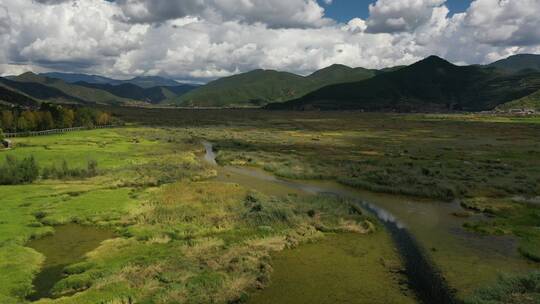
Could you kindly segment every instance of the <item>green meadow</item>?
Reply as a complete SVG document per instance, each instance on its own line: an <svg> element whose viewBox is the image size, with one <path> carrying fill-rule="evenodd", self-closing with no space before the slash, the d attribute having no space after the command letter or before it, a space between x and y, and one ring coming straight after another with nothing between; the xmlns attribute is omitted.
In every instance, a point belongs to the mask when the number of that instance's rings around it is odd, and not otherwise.
<svg viewBox="0 0 540 304"><path fill-rule="evenodd" d="M526 118L345 113L299 113L252 111L182 111L166 109L147 109L113 108L113 115L128 123L126 127L77 132L39 137L15 138L13 150L0 150L0 165L7 155L20 159L33 156L40 169L40 178L30 184L0 186L0 303L26 303L37 288L35 279L51 261L34 243L38 240L46 242L62 225L75 224L107 232L108 238L75 259L66 262L48 293L35 303L271 303L311 303L324 298L339 302L355 298L360 303L417 303L414 292L407 286L403 263L386 229L376 218L347 198L321 194L317 195L239 178L224 168L232 166L261 170L287 180L331 181L352 189L394 195L404 199L429 199L462 206L462 210L451 216L464 222L463 229L466 233L514 239L518 244L514 251L530 271L488 284L481 284L458 295L471 303L515 303L508 293L518 294L521 303L534 303L538 298L538 279L532 271L539 268L540 246L538 198L540 194L540 126L537 118ZM43 177L43 168L85 169L90 161L97 163L97 173L91 176L65 175ZM209 165L203 159L203 140L213 142L220 167ZM65 243L85 242L69 234ZM311 278L313 284L299 284Z"/></svg>

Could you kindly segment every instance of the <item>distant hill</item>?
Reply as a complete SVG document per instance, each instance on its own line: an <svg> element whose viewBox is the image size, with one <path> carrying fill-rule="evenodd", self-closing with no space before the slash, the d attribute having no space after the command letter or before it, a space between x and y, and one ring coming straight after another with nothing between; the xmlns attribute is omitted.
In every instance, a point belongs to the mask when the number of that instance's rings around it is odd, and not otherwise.
<svg viewBox="0 0 540 304"><path fill-rule="evenodd" d="M193 85L160 86L148 88L144 88L134 84L126 83L118 85L104 84L95 84L83 82L73 83L77 85L106 91L117 96L130 99L137 100L154 104L160 103L168 99L183 95L197 87Z"/></svg>
<svg viewBox="0 0 540 304"><path fill-rule="evenodd" d="M144 88L148 88L160 86L162 87L165 86L176 86L181 85L181 84L173 80L157 76L139 76L141 77L136 77L132 79L123 81L123 83L130 83Z"/></svg>
<svg viewBox="0 0 540 304"><path fill-rule="evenodd" d="M28 72L15 77L10 77L10 80L25 84L23 85L19 85L20 90L23 86L27 87L24 92L29 95L38 97L39 94L30 87L32 86L37 87L36 84L41 85L42 90L44 86L55 89L57 94L63 93L65 96L69 96L68 100L72 102L79 103L117 104L129 103L134 101L129 99L120 97L99 89L85 87L65 82L62 80L38 75ZM39 98L48 101L56 101L56 95L55 97L45 98ZM47 94L51 94L52 90L48 90Z"/></svg>
<svg viewBox="0 0 540 304"><path fill-rule="evenodd" d="M21 93L13 90L4 86L5 85L0 85L0 109L2 105L7 106L23 106L34 107L38 105L38 102L32 98Z"/></svg>
<svg viewBox="0 0 540 304"><path fill-rule="evenodd" d="M0 83L6 87L33 98L33 99L51 102L62 103L84 103L85 101L75 97L71 96L56 88L48 86L44 84L36 82L22 82L4 78L0 78Z"/></svg>
<svg viewBox="0 0 540 304"><path fill-rule="evenodd" d="M219 107L226 106L258 106L263 105L271 101L276 102L288 100L293 98L306 91L303 85L303 77L295 74L270 70L256 70L250 72L223 78L216 80L198 88L174 100L176 104L184 106L193 106L208 107L215 106Z"/></svg>
<svg viewBox="0 0 540 304"><path fill-rule="evenodd" d="M66 73L53 72L49 73L43 73L38 75L50 78L60 79L67 83L74 83L83 82L91 84L107 84L112 85L133 84L143 88L149 88L161 86L179 86L184 85L173 80L157 76L141 76L126 80L120 80L94 75L79 74L71 73Z"/></svg>
<svg viewBox="0 0 540 304"><path fill-rule="evenodd" d="M494 68L485 68L478 66L456 66L436 56L431 56L412 65L389 72L376 75L375 77L360 82L337 84L324 87L295 100L280 104L271 104L266 108L275 109L319 109L328 110L351 109L360 109L370 111L433 111L466 110L475 111L491 109L500 104L510 100L520 98L540 89L540 73L536 72L523 73L518 75L503 73Z"/></svg>
<svg viewBox="0 0 540 304"><path fill-rule="evenodd" d="M529 109L537 111L540 111L540 90L537 91L529 95L519 99L506 103L503 104L497 107L497 110L506 111L513 109Z"/></svg>
<svg viewBox="0 0 540 304"><path fill-rule="evenodd" d="M176 104L184 106L214 107L231 106L259 106L274 102L282 102L296 98L329 84L357 81L372 77L379 72L360 68L352 68L342 65L333 65L316 72L306 77L290 73L271 70L257 70L219 79L198 88L174 100Z"/></svg>
<svg viewBox="0 0 540 304"><path fill-rule="evenodd" d="M493 67L510 72L517 72L525 70L533 70L540 71L540 55L532 54L521 54L517 55L511 56L505 59L499 60L487 66Z"/></svg>
<svg viewBox="0 0 540 304"><path fill-rule="evenodd" d="M83 74L67 73L51 72L49 73L40 73L39 76L43 76L49 78L60 79L67 83L73 83L82 82L94 84L112 84L119 81L118 80L96 75L89 75Z"/></svg>

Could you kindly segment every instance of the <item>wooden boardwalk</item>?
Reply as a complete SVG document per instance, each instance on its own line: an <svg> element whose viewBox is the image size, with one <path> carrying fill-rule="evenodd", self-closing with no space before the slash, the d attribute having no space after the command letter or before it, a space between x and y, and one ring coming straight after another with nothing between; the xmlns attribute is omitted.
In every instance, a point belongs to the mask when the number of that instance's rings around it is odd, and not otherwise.
<svg viewBox="0 0 540 304"><path fill-rule="evenodd" d="M106 126L84 127L78 127L59 129L55 129L39 131L18 132L16 133L4 133L4 134L6 138L25 137L42 136L46 135L61 134L69 132L85 130L99 129L108 128L119 127L116 125L108 125Z"/></svg>

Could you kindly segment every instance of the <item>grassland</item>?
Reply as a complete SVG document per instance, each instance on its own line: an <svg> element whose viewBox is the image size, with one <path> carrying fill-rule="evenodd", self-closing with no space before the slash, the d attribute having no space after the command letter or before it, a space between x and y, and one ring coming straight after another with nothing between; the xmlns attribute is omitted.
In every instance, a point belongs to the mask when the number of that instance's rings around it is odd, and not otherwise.
<svg viewBox="0 0 540 304"><path fill-rule="evenodd" d="M494 220L469 223L467 229L480 233L515 235L521 240L520 251L533 262L538 252L540 236L535 233L539 214L535 203L540 193L539 118L341 113L296 113L252 111L182 111L166 109L137 109L123 108L111 110L124 121L145 125L114 129L87 131L54 136L15 139L15 149L0 152L0 161L6 154L21 157L33 156L41 167L60 165L65 161L71 168L84 168L91 159L98 163L98 176L88 178L42 179L30 185L0 186L0 303L21 303L31 292L33 275L39 271L45 256L25 246L26 241L53 233L55 225L73 222L113 230L118 237L105 242L80 262L65 268L66 277L53 287L54 299L37 301L41 303L113 303L223 303L247 300L253 291L268 286L272 291L272 256L286 248L295 248L301 244L325 244L317 240L326 239L331 245L334 233L354 232L361 235L376 230L372 235L357 238L359 243L350 248L361 248L365 261L354 260L363 271L354 273L354 279L381 284L363 284L363 294L385 294L406 304L411 300L400 287L399 259L391 250L388 238L374 219L351 210L349 201L332 197L292 195L286 192L276 195L263 194L245 186L212 179L218 171L201 161L202 139L215 143L220 164L257 167L286 178L333 180L343 184L368 190L462 202L471 211L494 216ZM378 256L384 257L385 263L366 263ZM382 246L368 246L379 241Z"/></svg>
<svg viewBox="0 0 540 304"><path fill-rule="evenodd" d="M217 160L222 165L258 167L279 176L294 179L317 179L334 180L346 185L379 192L407 195L461 203L469 212L460 213L455 216L469 216L476 213L485 214L488 218L481 221L471 220L464 228L480 234L515 236L519 241L519 253L536 264L539 248L539 237L536 232L539 220L538 197L540 193L540 118L536 116L524 117L471 114L442 115L438 114L382 114L351 112L293 112L237 111L208 111L204 112L146 110L142 112L123 108L115 112L125 119L152 125L174 125L185 128L196 138L203 138L213 142L218 152ZM160 116L159 122L150 118ZM473 205L481 202L481 207Z"/></svg>
<svg viewBox="0 0 540 304"><path fill-rule="evenodd" d="M226 303L246 300L250 292L268 285L271 269L271 253L346 232L359 235L358 242L362 242L362 235L378 230L377 235L384 234L374 220L350 208L350 203L337 198L290 195L268 196L237 184L212 181L217 171L202 162L200 141L184 129L129 127L120 129L97 130L42 137L15 139L15 149L0 152L0 156L13 155L20 157L32 155L41 167L65 161L73 168L84 168L89 158L97 161L100 174L91 178L42 179L30 185L1 186L0 213L0 303L22 303L32 292L32 280L47 257L26 246L28 240L41 238L54 232L57 225L72 223L106 228L117 235L86 255L82 261L64 267L65 277L54 285L51 294L55 299L41 299L37 303ZM401 265L395 253L387 258L388 267L377 265L377 272L396 279L380 286L380 292L389 288L399 291L400 274L395 272Z"/></svg>

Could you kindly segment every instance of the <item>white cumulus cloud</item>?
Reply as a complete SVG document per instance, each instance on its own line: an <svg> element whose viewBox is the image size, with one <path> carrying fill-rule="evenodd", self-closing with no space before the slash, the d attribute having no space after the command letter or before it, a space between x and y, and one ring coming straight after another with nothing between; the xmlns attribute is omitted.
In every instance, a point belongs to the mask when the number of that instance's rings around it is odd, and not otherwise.
<svg viewBox="0 0 540 304"><path fill-rule="evenodd" d="M540 0L475 0L465 12L451 15L443 0L379 0L370 6L370 16L366 19L354 18L346 23L339 23L325 17L323 8L312 0L143 0L1 0L0 10L0 74L4 75L25 70L43 71L48 70L91 73L123 78L138 75L162 75L180 80L203 81L260 68L281 70L305 74L335 63L372 68L378 68L411 63L433 53L457 63L484 63L517 53L540 53Z"/></svg>

